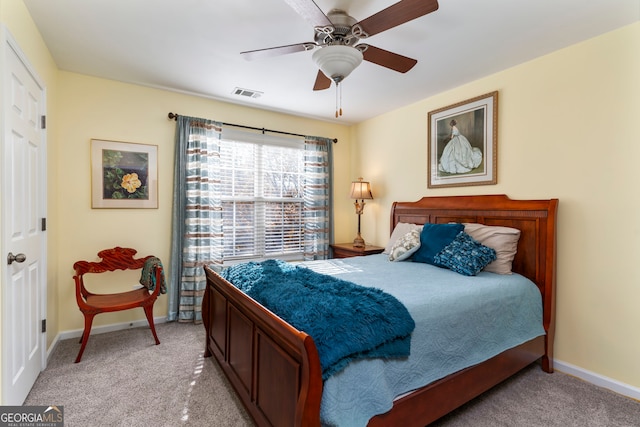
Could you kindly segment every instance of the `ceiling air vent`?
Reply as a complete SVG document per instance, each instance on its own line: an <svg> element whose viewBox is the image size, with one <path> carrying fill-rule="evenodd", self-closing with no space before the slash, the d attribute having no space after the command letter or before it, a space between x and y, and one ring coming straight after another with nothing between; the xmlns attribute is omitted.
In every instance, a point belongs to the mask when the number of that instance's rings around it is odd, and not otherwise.
<svg viewBox="0 0 640 427"><path fill-rule="evenodd" d="M253 90L240 88L236 87L233 92L234 95L251 98L258 98L262 96L264 92L261 92Z"/></svg>

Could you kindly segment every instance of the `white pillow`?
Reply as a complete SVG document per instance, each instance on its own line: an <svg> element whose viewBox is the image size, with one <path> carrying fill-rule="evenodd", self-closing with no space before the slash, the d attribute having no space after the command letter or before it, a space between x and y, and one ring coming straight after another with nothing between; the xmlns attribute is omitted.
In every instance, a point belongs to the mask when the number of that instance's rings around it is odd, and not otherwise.
<svg viewBox="0 0 640 427"><path fill-rule="evenodd" d="M497 259L485 267L483 271L487 271L500 274L512 274L512 263L517 251L517 247L521 231L514 228L499 226L491 226L475 223L464 223L465 228L464 231L477 241L486 246L492 248L496 251Z"/></svg>
<svg viewBox="0 0 640 427"><path fill-rule="evenodd" d="M402 261L407 259L420 248L420 232L417 228L412 230L396 241L391 249L388 257L390 261Z"/></svg>
<svg viewBox="0 0 640 427"><path fill-rule="evenodd" d="M385 254L390 254L392 248L397 240L405 235L409 232L415 229L421 230L423 226L419 226L415 224L407 223L398 223L394 229L388 242L383 252Z"/></svg>

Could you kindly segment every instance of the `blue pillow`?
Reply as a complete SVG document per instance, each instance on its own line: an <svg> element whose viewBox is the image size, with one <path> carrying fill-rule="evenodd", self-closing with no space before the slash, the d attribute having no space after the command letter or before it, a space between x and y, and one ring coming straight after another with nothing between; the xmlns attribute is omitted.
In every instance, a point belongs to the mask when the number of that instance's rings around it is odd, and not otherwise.
<svg viewBox="0 0 640 427"><path fill-rule="evenodd" d="M434 257L434 264L441 267L447 268L458 273L469 276L474 276L490 263L496 259L496 251L492 248L482 245L465 232L460 232L453 241Z"/></svg>
<svg viewBox="0 0 640 427"><path fill-rule="evenodd" d="M459 223L435 224L428 223L424 225L420 235L420 248L413 254L412 261L430 264L434 264L434 257L446 246L451 243L460 232L464 230L464 225Z"/></svg>

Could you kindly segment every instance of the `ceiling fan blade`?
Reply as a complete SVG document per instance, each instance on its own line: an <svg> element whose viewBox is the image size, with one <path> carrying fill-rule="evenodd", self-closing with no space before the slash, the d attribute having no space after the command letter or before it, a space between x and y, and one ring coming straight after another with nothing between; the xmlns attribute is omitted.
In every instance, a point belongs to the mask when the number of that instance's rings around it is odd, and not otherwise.
<svg viewBox="0 0 640 427"><path fill-rule="evenodd" d="M358 46L367 46L363 53L363 59L381 66L403 73L405 73L411 69L417 64L417 60L369 45L364 45L362 44Z"/></svg>
<svg viewBox="0 0 640 427"><path fill-rule="evenodd" d="M333 25L329 19L321 9L316 4L313 0L285 0L285 2L314 27L318 26L320 27L331 26Z"/></svg>
<svg viewBox="0 0 640 427"><path fill-rule="evenodd" d="M389 29L430 13L438 9L438 4L437 0L402 0L390 6L356 24L369 36L385 31Z"/></svg>
<svg viewBox="0 0 640 427"><path fill-rule="evenodd" d="M308 42L306 43L301 43L289 45L275 47L255 50L242 52L240 54L247 60L253 60L267 58L277 56L309 50L311 50L316 47L316 43Z"/></svg>
<svg viewBox="0 0 640 427"><path fill-rule="evenodd" d="M331 85L331 80L320 70L318 70L318 72L315 83L313 89L315 91L328 89Z"/></svg>

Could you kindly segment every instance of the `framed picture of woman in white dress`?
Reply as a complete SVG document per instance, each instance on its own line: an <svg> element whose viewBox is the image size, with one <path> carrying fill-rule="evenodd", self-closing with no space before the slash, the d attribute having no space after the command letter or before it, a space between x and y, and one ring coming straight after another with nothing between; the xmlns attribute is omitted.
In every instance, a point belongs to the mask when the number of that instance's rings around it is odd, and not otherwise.
<svg viewBox="0 0 640 427"><path fill-rule="evenodd" d="M497 183L497 143L498 91L486 94L429 112L428 117L428 162L429 166L428 181L428 188L479 185L491 185Z"/></svg>

